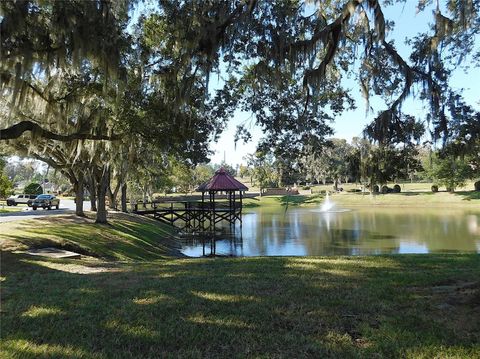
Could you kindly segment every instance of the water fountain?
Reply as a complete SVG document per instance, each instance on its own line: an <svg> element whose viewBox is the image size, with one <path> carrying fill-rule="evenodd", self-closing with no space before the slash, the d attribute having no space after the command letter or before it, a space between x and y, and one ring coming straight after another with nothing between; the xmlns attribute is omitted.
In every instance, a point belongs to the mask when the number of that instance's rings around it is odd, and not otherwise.
<svg viewBox="0 0 480 359"><path fill-rule="evenodd" d="M339 208L336 205L330 198L329 192L327 190L325 199L319 208L312 210L316 212L327 213L325 214L332 213L337 213L350 211L349 209Z"/></svg>
<svg viewBox="0 0 480 359"><path fill-rule="evenodd" d="M324 202L323 203L321 207L321 211L324 212L329 212L334 206L334 205L330 200L329 193L327 190L326 195L326 197Z"/></svg>

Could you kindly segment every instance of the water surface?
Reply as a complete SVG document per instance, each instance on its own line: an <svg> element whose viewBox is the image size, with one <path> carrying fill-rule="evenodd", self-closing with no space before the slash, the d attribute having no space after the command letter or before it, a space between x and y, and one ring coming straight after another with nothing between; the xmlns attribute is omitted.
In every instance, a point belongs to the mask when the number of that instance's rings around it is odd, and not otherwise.
<svg viewBox="0 0 480 359"><path fill-rule="evenodd" d="M437 209L399 208L357 208L342 212L322 213L318 209L289 207L287 211L283 208L264 208L244 210L242 227L238 223L232 236L226 233L216 235L215 247L209 240L189 239L183 242L183 253L190 256L210 255L213 251L218 255L249 256L307 256L417 253L480 252L480 211L472 211Z"/></svg>

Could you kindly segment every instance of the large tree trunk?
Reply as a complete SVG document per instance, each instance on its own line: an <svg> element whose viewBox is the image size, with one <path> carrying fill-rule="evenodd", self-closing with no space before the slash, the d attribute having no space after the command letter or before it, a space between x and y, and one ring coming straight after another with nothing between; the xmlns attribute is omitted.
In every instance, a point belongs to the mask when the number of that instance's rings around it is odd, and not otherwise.
<svg viewBox="0 0 480 359"><path fill-rule="evenodd" d="M96 189L94 177L92 172L90 175L89 173L87 184L87 188L89 192L90 195L91 211L96 212L97 212L97 207L96 200L97 202Z"/></svg>
<svg viewBox="0 0 480 359"><path fill-rule="evenodd" d="M109 172L108 168L104 167L102 172L99 177L97 181L97 206L96 223L107 224L107 214L106 203L105 203L108 184L109 184Z"/></svg>
<svg viewBox="0 0 480 359"><path fill-rule="evenodd" d="M336 178L335 177L334 182L333 188L336 193L338 190L338 178Z"/></svg>
<svg viewBox="0 0 480 359"><path fill-rule="evenodd" d="M127 212L127 185L125 182L121 187L121 208L122 212Z"/></svg>
<svg viewBox="0 0 480 359"><path fill-rule="evenodd" d="M76 195L75 200L76 198L76 203L75 201L76 207L75 214L78 216L84 217L85 215L83 210L84 194L84 181L82 177L79 177L79 178L74 186L75 191Z"/></svg>
<svg viewBox="0 0 480 359"><path fill-rule="evenodd" d="M74 171L70 169L71 170L62 170L61 173L67 177L72 185L75 193L75 208L76 206L75 214L82 217L85 216L83 209L84 180L82 176L76 176Z"/></svg>
<svg viewBox="0 0 480 359"><path fill-rule="evenodd" d="M97 200L96 191L97 190L93 189L90 191L89 189L90 194L91 210L91 211L96 212L97 212Z"/></svg>
<svg viewBox="0 0 480 359"><path fill-rule="evenodd" d="M115 210L115 201L114 194L111 189L110 184L107 188L106 194L108 198L109 202L108 208L112 210Z"/></svg>
<svg viewBox="0 0 480 359"><path fill-rule="evenodd" d="M109 208L113 210L117 210L117 201L118 193L120 189L121 185L121 182L118 182L113 192L111 189L111 187L109 184L108 188L107 193L109 200Z"/></svg>

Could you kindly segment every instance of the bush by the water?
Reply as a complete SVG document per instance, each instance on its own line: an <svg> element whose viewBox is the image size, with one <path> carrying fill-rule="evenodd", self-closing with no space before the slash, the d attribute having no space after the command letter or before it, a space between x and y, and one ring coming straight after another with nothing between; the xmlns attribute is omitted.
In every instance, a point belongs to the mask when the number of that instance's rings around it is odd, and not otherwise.
<svg viewBox="0 0 480 359"><path fill-rule="evenodd" d="M35 195L39 195L43 193L42 186L39 184L34 182L32 183L31 183L24 188L24 193L27 194Z"/></svg>
<svg viewBox="0 0 480 359"><path fill-rule="evenodd" d="M474 183L475 192L476 191L480 191L480 181L478 181Z"/></svg>
<svg viewBox="0 0 480 359"><path fill-rule="evenodd" d="M436 185L432 185L431 187L431 191L434 192L438 192L438 186Z"/></svg>
<svg viewBox="0 0 480 359"><path fill-rule="evenodd" d="M401 191L401 187L399 186L401 185L395 184L393 188L393 192L396 193L400 193Z"/></svg>

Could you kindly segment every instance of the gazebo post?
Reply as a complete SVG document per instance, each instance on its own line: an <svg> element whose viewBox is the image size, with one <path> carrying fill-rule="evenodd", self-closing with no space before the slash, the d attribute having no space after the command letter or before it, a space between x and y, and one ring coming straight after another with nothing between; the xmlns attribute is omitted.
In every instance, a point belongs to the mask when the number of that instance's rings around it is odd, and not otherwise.
<svg viewBox="0 0 480 359"><path fill-rule="evenodd" d="M243 207L242 196L243 192L241 190L240 193L240 202L239 217L240 223L242 223L242 215L241 217Z"/></svg>
<svg viewBox="0 0 480 359"><path fill-rule="evenodd" d="M213 230L215 233L216 221L216 216L215 199L215 191L212 191L212 208L213 226Z"/></svg>
<svg viewBox="0 0 480 359"><path fill-rule="evenodd" d="M235 191L232 191L232 209L231 207L232 215L232 223L234 226L236 218L235 213L236 209L234 208L236 207L235 204Z"/></svg>
<svg viewBox="0 0 480 359"><path fill-rule="evenodd" d="M211 232L212 228L212 194L210 190L209 192L209 196L208 211L208 215L207 215L209 222L209 227Z"/></svg>
<svg viewBox="0 0 480 359"><path fill-rule="evenodd" d="M206 191L202 190L202 204L199 213L199 231L200 229L202 230L204 229L205 217L205 195L204 197L205 192Z"/></svg>
<svg viewBox="0 0 480 359"><path fill-rule="evenodd" d="M228 191L229 208L228 209L229 213L228 214L228 220L231 227L232 219L232 191Z"/></svg>

